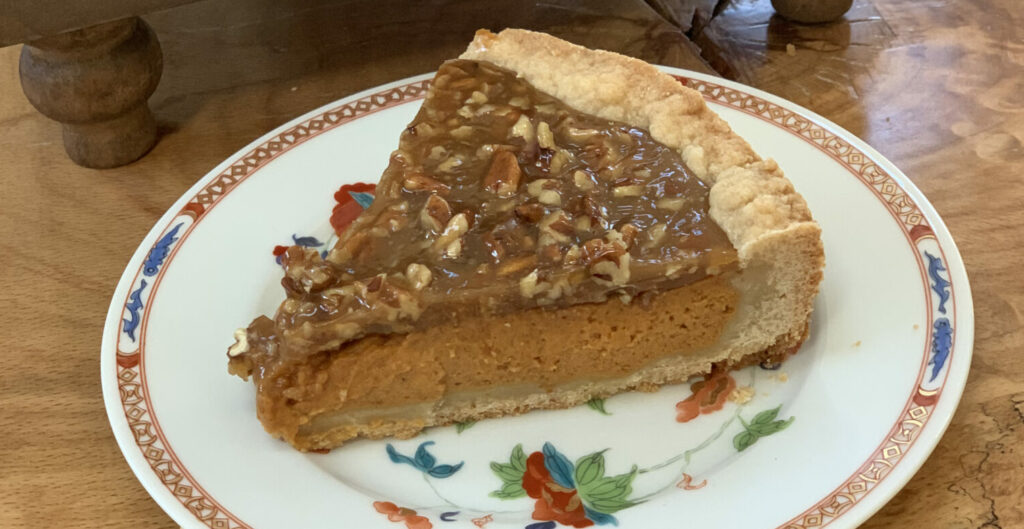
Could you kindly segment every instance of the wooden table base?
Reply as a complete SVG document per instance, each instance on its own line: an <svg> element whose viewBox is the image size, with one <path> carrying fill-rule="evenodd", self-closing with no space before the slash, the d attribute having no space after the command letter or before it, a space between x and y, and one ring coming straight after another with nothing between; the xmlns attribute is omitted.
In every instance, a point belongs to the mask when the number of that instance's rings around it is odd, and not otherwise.
<svg viewBox="0 0 1024 529"><path fill-rule="evenodd" d="M23 47L20 62L21 83L26 96L35 108L48 117L62 123L64 144L68 155L77 164L92 168L109 168L124 165L138 159L151 149L157 138L156 123L146 101L158 85L162 69L162 56L159 44L152 29L141 19L133 17L37 40Z"/></svg>

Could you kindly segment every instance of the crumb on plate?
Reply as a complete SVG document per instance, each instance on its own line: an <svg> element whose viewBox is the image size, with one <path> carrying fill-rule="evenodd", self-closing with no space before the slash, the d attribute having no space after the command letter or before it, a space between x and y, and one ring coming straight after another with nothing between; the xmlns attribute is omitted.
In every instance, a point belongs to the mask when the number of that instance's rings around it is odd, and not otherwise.
<svg viewBox="0 0 1024 529"><path fill-rule="evenodd" d="M751 401L756 393L752 386L743 386L741 387L736 387L728 396L728 400L734 403L742 405Z"/></svg>

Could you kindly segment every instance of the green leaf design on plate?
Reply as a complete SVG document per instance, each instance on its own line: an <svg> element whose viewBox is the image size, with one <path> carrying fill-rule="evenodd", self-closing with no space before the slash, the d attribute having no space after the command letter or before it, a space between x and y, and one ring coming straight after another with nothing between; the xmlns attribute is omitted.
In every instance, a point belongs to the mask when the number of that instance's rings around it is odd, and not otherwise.
<svg viewBox="0 0 1024 529"><path fill-rule="evenodd" d="M592 482L592 486L586 488L586 496L591 500L611 499L621 496L625 488L619 484L615 478L609 477L603 477L595 482Z"/></svg>
<svg viewBox="0 0 1024 529"><path fill-rule="evenodd" d="M783 430L789 426L793 421L795 417L790 417L789 419L784 421L782 420L774 421L770 423L759 425L752 425L750 430L755 432L760 437L768 436Z"/></svg>
<svg viewBox="0 0 1024 529"><path fill-rule="evenodd" d="M612 415L605 409L604 398L593 398L587 402L587 406L596 411L604 415Z"/></svg>
<svg viewBox="0 0 1024 529"><path fill-rule="evenodd" d="M604 476L604 450L584 456L577 461L575 477L577 484L577 491L583 501L590 507L596 511L609 514L636 505L640 502L628 500L632 492L632 483L638 473L638 469L635 465L629 472L614 476Z"/></svg>
<svg viewBox="0 0 1024 529"><path fill-rule="evenodd" d="M476 421L466 421L460 422L455 424L457 434L460 434L471 427L476 424Z"/></svg>
<svg viewBox="0 0 1024 529"><path fill-rule="evenodd" d="M526 491L522 488L521 484L515 483L504 483L500 489L491 492L489 496L504 500L515 499L521 497L526 496Z"/></svg>
<svg viewBox="0 0 1024 529"><path fill-rule="evenodd" d="M624 476L606 477L598 479L589 486L577 490L586 503L596 510L605 513L612 513L635 505L638 503L627 499L632 491L631 482L635 474L631 473Z"/></svg>
<svg viewBox="0 0 1024 529"><path fill-rule="evenodd" d="M600 512L611 514L623 509L637 505L637 503L617 496L616 498L602 499L595 500L590 503L591 507Z"/></svg>
<svg viewBox="0 0 1024 529"><path fill-rule="evenodd" d="M733 439L733 444L736 450L741 452L755 443L758 438L757 435L748 431L744 431L736 435Z"/></svg>
<svg viewBox="0 0 1024 529"><path fill-rule="evenodd" d="M491 469L503 482L513 482L522 481L523 473L515 469L511 464L506 464L493 462L489 464Z"/></svg>
<svg viewBox="0 0 1024 529"><path fill-rule="evenodd" d="M526 469L526 465L527 457L524 452L521 444L517 444L513 449L510 458L510 462L520 473L524 473Z"/></svg>
<svg viewBox="0 0 1024 529"><path fill-rule="evenodd" d="M631 485L633 481L638 473L638 469L634 464L634 466L629 473L625 473L612 478L616 480L617 485L622 486L629 488L629 492L631 492Z"/></svg>
<svg viewBox="0 0 1024 529"><path fill-rule="evenodd" d="M733 444L736 450L741 452L753 445L761 438L774 434L785 429L794 421L795 417L791 417L786 420L776 420L776 419L781 408L781 404L775 408L760 412L748 423L740 417L740 421L745 429L733 438Z"/></svg>
<svg viewBox="0 0 1024 529"><path fill-rule="evenodd" d="M588 455L581 458L576 461L575 480L579 487L584 487L591 483L595 480L604 476L604 460L603 451L599 451Z"/></svg>
<svg viewBox="0 0 1024 529"><path fill-rule="evenodd" d="M526 469L526 457L521 444L517 444L511 452L508 463L502 463L494 462L490 463L490 467L493 473L502 481L502 485L498 490L492 491L489 495L503 500L518 498L526 495L525 491L522 487L522 481L523 475Z"/></svg>
<svg viewBox="0 0 1024 529"><path fill-rule="evenodd" d="M773 409L763 411L757 414L751 422L750 420L750 424L754 425L765 424L775 420L781 408L781 404Z"/></svg>

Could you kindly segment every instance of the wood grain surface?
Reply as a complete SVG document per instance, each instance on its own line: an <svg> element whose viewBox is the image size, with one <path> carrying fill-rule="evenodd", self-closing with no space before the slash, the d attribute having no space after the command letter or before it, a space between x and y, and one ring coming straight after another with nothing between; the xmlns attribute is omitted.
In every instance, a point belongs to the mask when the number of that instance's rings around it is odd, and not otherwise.
<svg viewBox="0 0 1024 529"><path fill-rule="evenodd" d="M687 10L652 9L641 1L547 2L528 5L483 0L441 2L210 0L147 16L165 51L164 80L150 101L162 135L153 151L138 163L99 172L76 166L64 156L58 125L35 112L21 93L17 72L18 46L0 50L0 317L0 527L175 527L131 474L110 433L99 389L99 347L104 317L117 280L139 241L174 200L211 168L256 137L299 114L356 91L435 68L445 58L456 55L477 27L521 26L545 30L586 45L616 50L654 62L708 71L698 54L725 75L807 106L860 136L900 166L931 200L956 237L972 281L976 318L975 359L963 401L946 436L914 480L865 527L1024 528L1024 281L1018 267L1024 259L1024 16L1017 0L940 1L936 0L860 0L842 22L803 27L772 17L768 0L736 0L719 4L716 15L695 25L669 21Z"/></svg>

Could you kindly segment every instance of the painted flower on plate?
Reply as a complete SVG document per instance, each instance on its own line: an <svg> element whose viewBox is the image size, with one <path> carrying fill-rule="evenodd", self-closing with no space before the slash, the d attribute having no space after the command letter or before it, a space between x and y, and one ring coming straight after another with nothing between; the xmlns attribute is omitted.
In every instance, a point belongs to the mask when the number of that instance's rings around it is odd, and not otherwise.
<svg viewBox="0 0 1024 529"><path fill-rule="evenodd" d="M334 195L336 202L330 218L330 222L334 233L340 235L359 215L362 211L369 207L374 198L375 184L364 183L344 184ZM294 245L318 250L322 258L326 258L335 238L333 236L322 242L314 236L299 236L293 233L292 237ZM282 263L283 256L290 246L278 245L271 251L278 264Z"/></svg>
<svg viewBox="0 0 1024 529"><path fill-rule="evenodd" d="M611 513L630 507L638 503L627 498L632 492L632 483L637 474L636 466L629 473L613 476L605 476L604 451L596 452L582 457L573 463L550 443L545 443L541 451L532 453L527 457L519 444L514 448L507 463L491 463L491 470L504 482L501 488L491 493L495 498L510 499L527 496L535 500L532 518L542 522L556 522L561 525L579 528L607 524L617 525L617 521Z"/></svg>
<svg viewBox="0 0 1024 529"><path fill-rule="evenodd" d="M547 468L546 459L542 452L534 452L527 458L526 471L523 476L522 485L528 496L537 500L534 507L533 518L542 521L555 521L561 524L576 527L587 527L595 523L586 516L583 504L576 489L567 487L560 484L555 480Z"/></svg>
<svg viewBox="0 0 1024 529"><path fill-rule="evenodd" d="M434 445L435 441L427 441L420 444L412 457L404 455L398 452L392 444L388 443L386 446L386 451L391 461L395 463L402 463L407 464L428 475L435 478L446 478L451 476L460 470L465 462L460 462L454 465L448 464L438 464L437 459L429 452L428 447Z"/></svg>
<svg viewBox="0 0 1024 529"><path fill-rule="evenodd" d="M334 207L330 218L330 222L335 232L339 235L372 203L376 184L362 183L345 184L333 195L337 203Z"/></svg>
<svg viewBox="0 0 1024 529"><path fill-rule="evenodd" d="M717 373L711 376L691 384L692 395L686 399L676 404L677 415L676 421L684 423L694 419L700 415L711 413L722 409L730 393L737 387L734 379L727 373Z"/></svg>
<svg viewBox="0 0 1024 529"><path fill-rule="evenodd" d="M386 515L388 519L393 522L404 522L408 529L432 529L433 525L428 518L420 515L414 510L398 506L391 502L384 502L378 501L373 503L374 508L379 512Z"/></svg>

